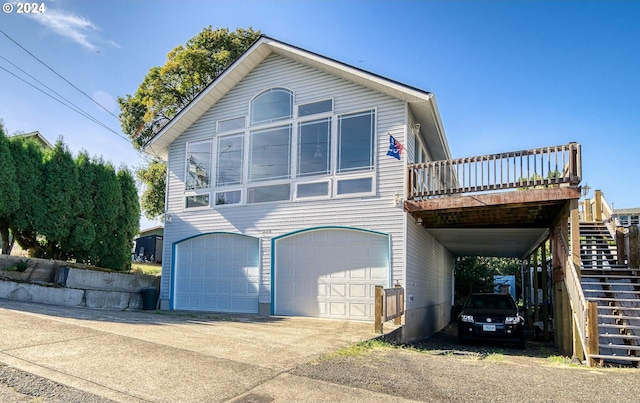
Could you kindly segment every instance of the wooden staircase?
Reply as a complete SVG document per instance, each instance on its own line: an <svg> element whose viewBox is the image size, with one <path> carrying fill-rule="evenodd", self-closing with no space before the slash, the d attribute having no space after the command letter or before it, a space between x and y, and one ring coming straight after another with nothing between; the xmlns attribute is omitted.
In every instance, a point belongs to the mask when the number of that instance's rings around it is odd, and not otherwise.
<svg viewBox="0 0 640 403"><path fill-rule="evenodd" d="M601 365L640 366L640 272L636 269L631 269L626 265L619 264L615 241L604 224L596 222L580 224L581 283L584 294L587 301L595 301L598 306L598 330L599 338L598 342L599 350L598 354L591 354L590 357L599 361Z"/></svg>

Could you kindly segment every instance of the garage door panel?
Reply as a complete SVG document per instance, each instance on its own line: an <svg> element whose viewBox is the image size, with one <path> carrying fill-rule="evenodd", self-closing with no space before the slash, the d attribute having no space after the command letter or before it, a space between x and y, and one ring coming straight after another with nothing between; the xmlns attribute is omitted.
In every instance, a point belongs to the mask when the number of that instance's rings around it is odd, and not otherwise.
<svg viewBox="0 0 640 403"><path fill-rule="evenodd" d="M208 234L187 240L176 245L174 309L207 310L212 311L258 313L259 265L259 244L257 239L233 234Z"/></svg>
<svg viewBox="0 0 640 403"><path fill-rule="evenodd" d="M350 284L349 287L349 297L352 298L366 298L369 296L367 292L368 288L369 287L365 284Z"/></svg>
<svg viewBox="0 0 640 403"><path fill-rule="evenodd" d="M388 273L389 251L388 236L364 231L345 229L320 229L295 234L275 240L274 283L274 310L276 314L314 316L362 320L369 320L373 318L374 308L373 290L376 285L388 286Z"/></svg>

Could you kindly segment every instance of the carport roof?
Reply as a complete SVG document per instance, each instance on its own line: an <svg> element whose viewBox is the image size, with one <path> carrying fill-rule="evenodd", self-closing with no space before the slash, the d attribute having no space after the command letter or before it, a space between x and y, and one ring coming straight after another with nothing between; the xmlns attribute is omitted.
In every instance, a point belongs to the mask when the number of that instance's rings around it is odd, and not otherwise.
<svg viewBox="0 0 640 403"><path fill-rule="evenodd" d="M485 256L526 258L548 236L549 230L563 214L568 214L568 205L571 200L580 198L580 191L578 186L561 187L457 196L405 202L405 210L415 218L416 222L422 224L434 238L456 256Z"/></svg>

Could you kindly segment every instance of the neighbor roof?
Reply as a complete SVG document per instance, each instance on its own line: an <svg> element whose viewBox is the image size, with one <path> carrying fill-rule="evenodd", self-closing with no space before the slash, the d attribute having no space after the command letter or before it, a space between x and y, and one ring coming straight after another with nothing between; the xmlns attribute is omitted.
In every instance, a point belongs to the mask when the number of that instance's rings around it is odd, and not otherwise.
<svg viewBox="0 0 640 403"><path fill-rule="evenodd" d="M246 51L170 121L143 147L144 152L166 160L169 145L256 67L272 53L294 60L317 69L402 100L408 102L411 109L425 136L426 145L434 160L451 159L450 154L434 96L430 93L317 54L263 35L252 45Z"/></svg>
<svg viewBox="0 0 640 403"><path fill-rule="evenodd" d="M36 142L42 146L46 148L52 149L55 147L38 131L33 131L33 132L21 134L14 135L13 138L22 138L26 140L32 140Z"/></svg>

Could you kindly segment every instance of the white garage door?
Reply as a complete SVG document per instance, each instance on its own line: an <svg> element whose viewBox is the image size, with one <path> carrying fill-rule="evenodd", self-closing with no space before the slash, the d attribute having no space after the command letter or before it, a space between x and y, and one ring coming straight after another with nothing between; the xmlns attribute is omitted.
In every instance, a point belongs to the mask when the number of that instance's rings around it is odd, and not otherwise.
<svg viewBox="0 0 640 403"><path fill-rule="evenodd" d="M274 314L279 315L289 315L349 319L354 320L369 320L374 318L374 298L376 285L389 287L389 240L387 235L358 230L337 228L329 228L306 231L275 240L274 290Z"/></svg>
<svg viewBox="0 0 640 403"><path fill-rule="evenodd" d="M176 245L175 252L174 309L227 312L258 313L259 262L259 241L255 238L233 234L207 234L186 240Z"/></svg>

